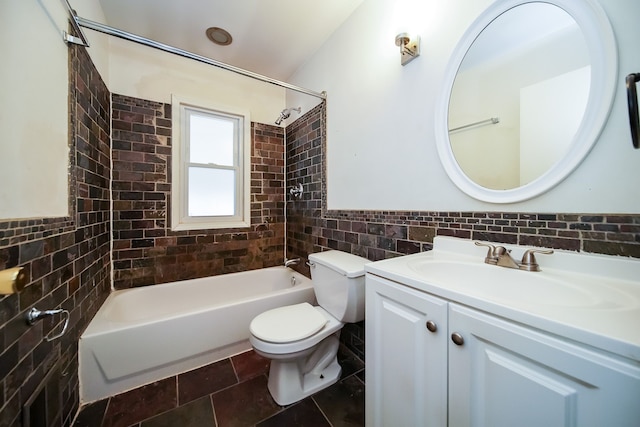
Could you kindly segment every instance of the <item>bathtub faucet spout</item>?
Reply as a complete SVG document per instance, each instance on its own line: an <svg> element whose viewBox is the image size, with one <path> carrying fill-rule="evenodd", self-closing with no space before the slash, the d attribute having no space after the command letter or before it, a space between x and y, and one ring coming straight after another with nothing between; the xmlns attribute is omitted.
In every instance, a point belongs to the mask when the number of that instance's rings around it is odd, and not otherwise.
<svg viewBox="0 0 640 427"><path fill-rule="evenodd" d="M284 265L285 267L289 267L293 265L297 265L300 261L300 258L294 258L296 259L285 260Z"/></svg>

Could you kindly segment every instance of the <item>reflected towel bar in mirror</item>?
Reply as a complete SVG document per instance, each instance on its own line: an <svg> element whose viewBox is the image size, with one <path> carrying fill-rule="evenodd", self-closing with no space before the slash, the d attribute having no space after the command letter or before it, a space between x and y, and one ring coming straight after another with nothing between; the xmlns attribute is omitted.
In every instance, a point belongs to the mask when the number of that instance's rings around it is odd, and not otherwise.
<svg viewBox="0 0 640 427"><path fill-rule="evenodd" d="M488 119L461 126L455 128L449 129L449 133L465 129L472 127L477 126L488 124L496 124L500 122L500 121L499 117L493 117Z"/></svg>

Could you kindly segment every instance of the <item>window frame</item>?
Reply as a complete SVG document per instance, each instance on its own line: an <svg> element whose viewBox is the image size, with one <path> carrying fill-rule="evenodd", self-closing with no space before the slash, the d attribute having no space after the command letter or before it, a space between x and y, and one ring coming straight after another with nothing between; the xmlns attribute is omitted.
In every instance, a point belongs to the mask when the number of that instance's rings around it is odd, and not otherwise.
<svg viewBox="0 0 640 427"><path fill-rule="evenodd" d="M233 228L249 228L251 223L250 212L250 162L251 150L250 115L248 110L238 107L216 104L210 101L194 99L185 99L172 94L172 110L173 124L172 128L171 197L171 229L175 231L186 230ZM188 175L190 166L200 164L190 161L189 154L189 122L190 112L234 120L234 157L238 163L231 168L226 166L220 167L210 166L214 169L236 170L235 195L235 215L213 216L188 216Z"/></svg>

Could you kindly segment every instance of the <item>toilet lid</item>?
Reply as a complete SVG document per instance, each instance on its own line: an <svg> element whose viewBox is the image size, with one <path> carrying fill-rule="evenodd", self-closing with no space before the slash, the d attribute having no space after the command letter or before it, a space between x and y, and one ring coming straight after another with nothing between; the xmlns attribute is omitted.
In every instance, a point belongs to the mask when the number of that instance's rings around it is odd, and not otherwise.
<svg viewBox="0 0 640 427"><path fill-rule="evenodd" d="M277 343L282 343L294 341L306 338L314 334L324 327L328 320L325 316L307 302L298 304L281 307L267 311L255 317L250 325L250 331L257 338L266 341Z"/></svg>

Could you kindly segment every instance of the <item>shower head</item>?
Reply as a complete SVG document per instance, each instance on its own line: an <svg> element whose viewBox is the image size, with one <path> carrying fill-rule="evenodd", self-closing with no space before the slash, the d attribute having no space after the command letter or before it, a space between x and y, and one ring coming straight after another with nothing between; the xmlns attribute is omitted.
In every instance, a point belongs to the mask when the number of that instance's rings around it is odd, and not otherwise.
<svg viewBox="0 0 640 427"><path fill-rule="evenodd" d="M299 114L301 111L301 107L296 107L298 108L289 108L282 110L279 117L276 119L275 123L276 125L280 125L283 120L288 119L292 111L297 111Z"/></svg>
<svg viewBox="0 0 640 427"><path fill-rule="evenodd" d="M290 114L287 114L283 113L287 110L283 110L283 112L281 112L280 116L276 119L275 123L276 125L280 125L282 121L289 117Z"/></svg>

